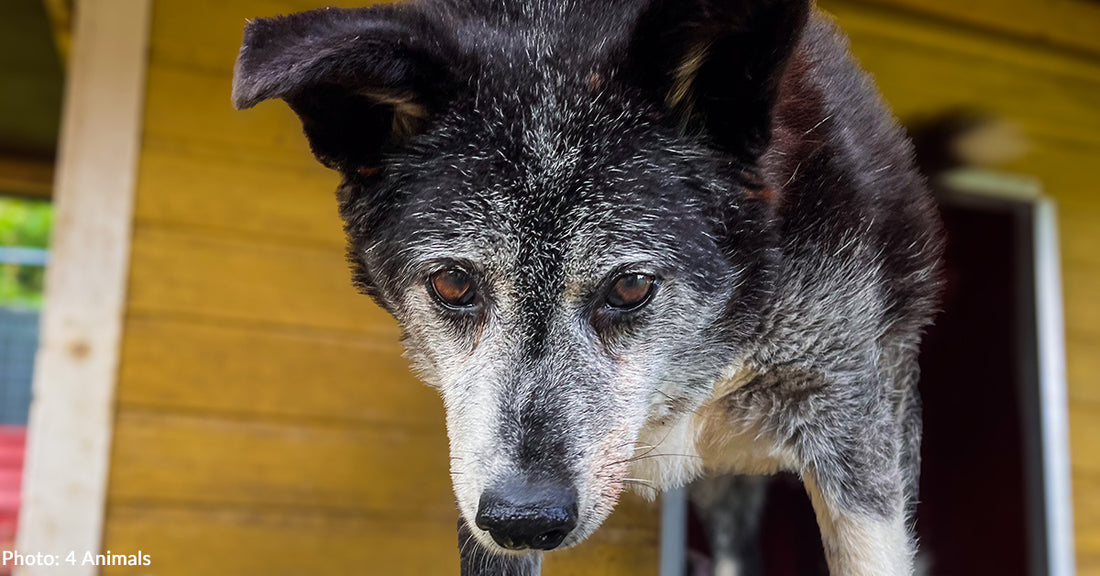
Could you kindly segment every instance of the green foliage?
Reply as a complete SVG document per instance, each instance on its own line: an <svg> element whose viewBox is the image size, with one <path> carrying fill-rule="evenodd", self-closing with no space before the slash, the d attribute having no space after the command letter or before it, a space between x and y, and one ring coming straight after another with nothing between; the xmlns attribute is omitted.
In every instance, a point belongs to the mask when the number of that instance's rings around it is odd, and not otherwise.
<svg viewBox="0 0 1100 576"><path fill-rule="evenodd" d="M48 202L0 197L0 246L39 248L47 248L53 218L52 207ZM0 306L27 308L40 308L42 300L44 272L43 267L0 263Z"/></svg>

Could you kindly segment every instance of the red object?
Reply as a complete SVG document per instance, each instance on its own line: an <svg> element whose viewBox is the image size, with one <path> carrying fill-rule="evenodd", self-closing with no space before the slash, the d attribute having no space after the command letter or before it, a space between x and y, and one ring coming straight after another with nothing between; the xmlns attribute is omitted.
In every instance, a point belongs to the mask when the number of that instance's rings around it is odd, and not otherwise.
<svg viewBox="0 0 1100 576"><path fill-rule="evenodd" d="M0 550L13 550L21 497L21 486L26 438L26 428L22 426L0 426ZM0 574L11 574L12 566L0 566Z"/></svg>

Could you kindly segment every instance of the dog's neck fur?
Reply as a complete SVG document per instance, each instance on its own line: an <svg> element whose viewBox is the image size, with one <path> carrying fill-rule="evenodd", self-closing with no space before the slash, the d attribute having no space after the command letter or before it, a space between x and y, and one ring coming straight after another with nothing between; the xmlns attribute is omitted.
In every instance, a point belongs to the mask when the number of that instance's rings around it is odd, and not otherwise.
<svg viewBox="0 0 1100 576"><path fill-rule="evenodd" d="M712 394L695 409L667 417L651 419L642 430L637 443L637 455L630 469L630 476L643 481L660 490L683 486L705 474L771 474L781 470L795 470L797 460L793 452L776 441L760 423L732 408L734 395L740 392L760 373L760 369L739 361L730 365L715 385ZM642 497L653 498L657 493L643 484L634 488Z"/></svg>

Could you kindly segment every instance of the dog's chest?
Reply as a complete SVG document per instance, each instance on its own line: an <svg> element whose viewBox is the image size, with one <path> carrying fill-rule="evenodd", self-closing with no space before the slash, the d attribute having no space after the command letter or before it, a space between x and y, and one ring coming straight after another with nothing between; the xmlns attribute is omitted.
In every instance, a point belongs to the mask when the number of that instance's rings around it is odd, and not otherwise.
<svg viewBox="0 0 1100 576"><path fill-rule="evenodd" d="M738 370L735 374L719 383L713 396L696 410L677 419L667 419L662 422L646 426L639 436L638 453L630 468L630 477L651 483L661 490L686 484L703 475L732 473L739 474L768 474L795 468L796 457L792 450L768 434L760 415L744 412L732 407L734 403L724 401L755 375L751 370Z"/></svg>

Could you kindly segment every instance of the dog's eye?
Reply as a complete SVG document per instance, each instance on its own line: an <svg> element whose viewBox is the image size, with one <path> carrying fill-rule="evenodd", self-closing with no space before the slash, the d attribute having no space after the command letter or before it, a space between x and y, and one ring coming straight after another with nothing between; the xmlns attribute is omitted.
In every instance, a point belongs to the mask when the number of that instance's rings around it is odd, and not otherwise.
<svg viewBox="0 0 1100 576"><path fill-rule="evenodd" d="M430 279L432 288L437 299L446 306L458 308L464 308L473 305L476 299L476 292L469 274L459 269L447 269L433 273Z"/></svg>
<svg viewBox="0 0 1100 576"><path fill-rule="evenodd" d="M623 275L616 279L606 299L607 305L613 309L624 310L631 310L639 308L647 302L652 294L655 283L652 277L644 274L630 273Z"/></svg>

